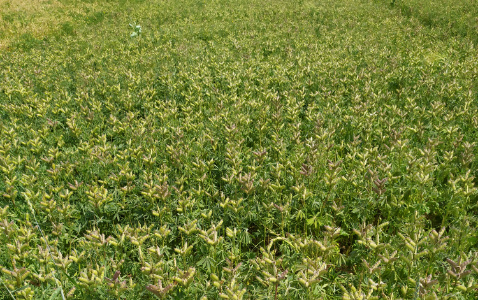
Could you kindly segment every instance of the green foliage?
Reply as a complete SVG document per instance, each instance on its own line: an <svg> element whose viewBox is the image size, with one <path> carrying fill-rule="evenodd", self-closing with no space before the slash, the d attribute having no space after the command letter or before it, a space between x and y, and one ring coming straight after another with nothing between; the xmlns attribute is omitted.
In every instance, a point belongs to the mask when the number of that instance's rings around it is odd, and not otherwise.
<svg viewBox="0 0 478 300"><path fill-rule="evenodd" d="M246 0L192 1L123 1L119 10L115 1L61 1L49 16L59 26L38 36L17 26L5 38L22 31L0 56L0 298L31 299L146 299L470 299L477 298L478 261L477 174L478 97L476 45L470 34L443 33L442 21L432 14L427 26L413 14L398 13L405 2L396 0L394 9L382 1L271 1ZM0 3L8 19L19 20L10 5ZM465 17L451 6L450 20ZM437 9L429 0L423 9ZM69 11L56 18L58 10ZM22 18L36 20L25 12Z"/></svg>
<svg viewBox="0 0 478 300"><path fill-rule="evenodd" d="M16 44L17 49L22 50L28 51L32 49L41 45L42 41L37 39L32 35L28 33L25 33L20 36Z"/></svg>
<svg viewBox="0 0 478 300"><path fill-rule="evenodd" d="M61 33L65 35L68 35L73 36L77 33L75 33L75 29L73 24L69 22L66 22L61 24Z"/></svg>
<svg viewBox="0 0 478 300"><path fill-rule="evenodd" d="M468 38L476 44L478 41L478 20L476 16L478 15L478 7L474 1L464 0L453 1L449 0L437 2L430 1L425 4L421 1L415 0L399 0L392 1L392 5L397 7L403 14L409 17L413 17L420 21L424 26L441 28L441 38L448 38L455 35L460 35Z"/></svg>
<svg viewBox="0 0 478 300"><path fill-rule="evenodd" d="M105 18L106 13L102 11L98 11L98 12L91 13L90 15L86 16L85 20L88 25L96 25L102 22Z"/></svg>

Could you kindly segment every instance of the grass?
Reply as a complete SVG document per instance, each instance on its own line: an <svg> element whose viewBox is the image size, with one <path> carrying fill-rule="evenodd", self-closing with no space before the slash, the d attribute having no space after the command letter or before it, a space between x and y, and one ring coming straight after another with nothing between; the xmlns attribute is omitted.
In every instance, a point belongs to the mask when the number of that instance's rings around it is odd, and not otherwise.
<svg viewBox="0 0 478 300"><path fill-rule="evenodd" d="M438 7L431 2L396 1L393 5L383 1L284 1L230 0L200 1L70 1L39 1L30 6L20 1L1 1L0 40L0 218L0 297L10 299L135 299L472 299L477 293L477 194L478 62L470 11L462 11L452 2ZM131 36L137 24L142 30Z"/></svg>

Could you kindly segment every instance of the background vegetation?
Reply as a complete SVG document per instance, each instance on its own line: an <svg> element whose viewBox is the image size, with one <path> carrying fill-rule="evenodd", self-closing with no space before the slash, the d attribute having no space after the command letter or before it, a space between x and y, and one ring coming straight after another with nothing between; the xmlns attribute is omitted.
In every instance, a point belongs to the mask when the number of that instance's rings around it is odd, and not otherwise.
<svg viewBox="0 0 478 300"><path fill-rule="evenodd" d="M478 71L476 1L470 0L440 2L407 0L399 1L266 0L94 1L58 0L29 2L0 0L0 296L4 299L324 299L468 299L477 298L478 261L477 186Z"/></svg>

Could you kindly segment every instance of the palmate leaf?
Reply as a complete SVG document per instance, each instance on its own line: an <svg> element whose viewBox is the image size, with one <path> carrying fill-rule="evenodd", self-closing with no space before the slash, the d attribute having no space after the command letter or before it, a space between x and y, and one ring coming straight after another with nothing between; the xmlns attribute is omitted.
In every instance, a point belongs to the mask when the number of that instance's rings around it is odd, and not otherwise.
<svg viewBox="0 0 478 300"><path fill-rule="evenodd" d="M317 228L321 226L322 224L320 218L319 219L318 215L315 215L311 218L307 219L307 225L314 225L314 228Z"/></svg>
<svg viewBox="0 0 478 300"><path fill-rule="evenodd" d="M197 262L197 265L201 266L205 268L210 272L213 270L213 266L217 265L216 264L215 260L211 257L210 256L206 256Z"/></svg>
<svg viewBox="0 0 478 300"><path fill-rule="evenodd" d="M61 291L61 287L57 287L59 288L56 288L54 292L53 292L49 298L49 300L53 300L58 299L58 295L59 295ZM62 296L62 297L60 298L65 299L63 295Z"/></svg>
<svg viewBox="0 0 478 300"><path fill-rule="evenodd" d="M240 241L242 245L248 245L252 242L251 235L246 228L245 230L241 230L239 234L238 233L239 241Z"/></svg>
<svg viewBox="0 0 478 300"><path fill-rule="evenodd" d="M295 215L295 219L298 220L305 220L306 218L305 212L301 210L299 210Z"/></svg>

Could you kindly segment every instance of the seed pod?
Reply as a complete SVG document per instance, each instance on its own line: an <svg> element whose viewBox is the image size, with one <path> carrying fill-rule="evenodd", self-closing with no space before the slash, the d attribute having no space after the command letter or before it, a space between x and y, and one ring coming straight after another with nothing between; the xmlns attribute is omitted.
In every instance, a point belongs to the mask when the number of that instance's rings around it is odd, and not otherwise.
<svg viewBox="0 0 478 300"><path fill-rule="evenodd" d="M457 288L462 291L465 292L467 291L467 288L466 287L462 285L458 285Z"/></svg>
<svg viewBox="0 0 478 300"><path fill-rule="evenodd" d="M410 251L414 252L415 251L414 247L410 244L409 243L405 243L405 245Z"/></svg>

